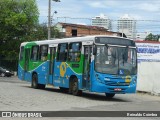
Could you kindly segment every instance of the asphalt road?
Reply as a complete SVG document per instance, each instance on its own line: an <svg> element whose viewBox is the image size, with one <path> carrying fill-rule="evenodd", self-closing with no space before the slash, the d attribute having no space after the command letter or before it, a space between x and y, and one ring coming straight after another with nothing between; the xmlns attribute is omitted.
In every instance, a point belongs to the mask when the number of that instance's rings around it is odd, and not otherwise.
<svg viewBox="0 0 160 120"><path fill-rule="evenodd" d="M30 83L24 81L20 81L17 77L0 77L0 111L160 111L160 96L153 96L149 94L144 93L128 94L120 94L116 95L113 99L107 99L104 94L93 93L83 92L83 96L74 96L67 93L63 93L58 89L60 88L56 88L49 86L47 86L45 90L38 89L34 89L30 87ZM95 118L87 118L88 120L101 119L105 119L103 118L93 117ZM128 118L120 118L128 120L132 119L136 119L134 118L126 117ZM84 119L81 117L79 118L71 118L79 120ZM55 119L71 119L69 118L61 118L59 117ZM160 119L156 117L152 118L148 118L151 119ZM51 118L43 118L43 120L46 119L53 119ZM121 119L116 117L113 119ZM143 118L137 118L140 119L145 119Z"/></svg>

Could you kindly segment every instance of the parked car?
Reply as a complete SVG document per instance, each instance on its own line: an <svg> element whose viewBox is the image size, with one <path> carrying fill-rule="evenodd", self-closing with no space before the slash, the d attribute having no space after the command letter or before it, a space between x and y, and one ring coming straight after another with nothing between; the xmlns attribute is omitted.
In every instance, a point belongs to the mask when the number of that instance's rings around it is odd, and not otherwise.
<svg viewBox="0 0 160 120"><path fill-rule="evenodd" d="M13 75L14 75L13 72L10 71L1 67L0 68L0 76L5 77L5 76L10 77Z"/></svg>

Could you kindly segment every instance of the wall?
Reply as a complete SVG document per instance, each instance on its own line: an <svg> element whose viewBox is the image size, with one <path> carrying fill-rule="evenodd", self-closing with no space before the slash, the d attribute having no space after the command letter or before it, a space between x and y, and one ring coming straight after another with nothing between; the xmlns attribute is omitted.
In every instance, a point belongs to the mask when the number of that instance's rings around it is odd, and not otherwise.
<svg viewBox="0 0 160 120"><path fill-rule="evenodd" d="M154 62L149 63L147 62L141 62L143 63L139 63L138 66L138 74L137 89L139 91L149 92L155 94L160 94L160 63Z"/></svg>
<svg viewBox="0 0 160 120"><path fill-rule="evenodd" d="M58 23L54 26L56 26L60 32L64 34L64 37L72 37L72 29L75 30L77 30L77 36L81 36L92 35L108 35L121 36L121 33L120 33L109 31L107 29L95 26L91 26L81 25L76 24L62 23Z"/></svg>
<svg viewBox="0 0 160 120"><path fill-rule="evenodd" d="M77 28L77 36L90 35L111 35L115 34L115 33L108 31L98 30L94 29L96 30L92 29L89 29L85 28L75 27L76 30ZM72 32L71 32L74 27L70 26L66 26L65 30L66 28L66 37L71 37L72 36Z"/></svg>
<svg viewBox="0 0 160 120"><path fill-rule="evenodd" d="M154 42L137 42L136 44L138 48L138 74L137 89L138 91L149 92L153 94L159 95L160 93L160 43Z"/></svg>

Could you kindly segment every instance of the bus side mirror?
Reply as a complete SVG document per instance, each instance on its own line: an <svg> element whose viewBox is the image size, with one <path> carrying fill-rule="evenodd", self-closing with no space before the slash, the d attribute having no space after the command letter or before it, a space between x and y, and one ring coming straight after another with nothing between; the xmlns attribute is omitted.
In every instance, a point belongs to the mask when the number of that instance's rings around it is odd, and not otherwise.
<svg viewBox="0 0 160 120"><path fill-rule="evenodd" d="M105 45L108 51L108 45L106 43Z"/></svg>
<svg viewBox="0 0 160 120"><path fill-rule="evenodd" d="M97 51L97 48L94 44L93 49L93 55L96 55Z"/></svg>

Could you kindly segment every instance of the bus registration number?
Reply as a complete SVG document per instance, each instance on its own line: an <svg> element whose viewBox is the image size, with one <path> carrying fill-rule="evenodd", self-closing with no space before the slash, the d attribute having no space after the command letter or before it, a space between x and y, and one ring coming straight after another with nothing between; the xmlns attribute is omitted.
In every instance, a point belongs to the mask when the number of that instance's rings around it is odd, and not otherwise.
<svg viewBox="0 0 160 120"><path fill-rule="evenodd" d="M121 91L123 89L119 88L115 88L114 91Z"/></svg>

